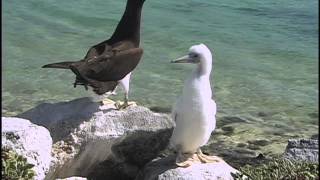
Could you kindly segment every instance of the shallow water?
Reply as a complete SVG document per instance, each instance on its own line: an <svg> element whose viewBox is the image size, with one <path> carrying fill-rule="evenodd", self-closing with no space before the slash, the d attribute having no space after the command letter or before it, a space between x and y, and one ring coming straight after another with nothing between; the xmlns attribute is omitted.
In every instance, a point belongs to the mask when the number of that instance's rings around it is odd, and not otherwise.
<svg viewBox="0 0 320 180"><path fill-rule="evenodd" d="M234 141L245 141L249 139L259 138L268 139L275 131L280 136L272 136L276 139L274 145L283 148L286 139L296 137L309 137L317 132L318 124L318 1L313 0L299 1L272 0L266 1L236 1L226 0L222 2L217 0L203 1L196 0L176 1L165 0L159 1L146 0L143 11L141 46L145 49L142 61L134 72L131 83L130 98L145 106L151 107L155 106L170 107L181 92L185 77L193 67L189 65L169 64L170 60L185 54L190 46L197 43L204 43L214 50L214 70L211 76L211 82L214 88L214 96L218 106L218 117L240 117L247 120L248 124L233 124L239 132L229 137ZM27 0L29 1L3 0L3 27L2 110L3 116L13 116L44 102L53 102L66 101L85 96L90 96L94 94L80 87L73 89L74 76L70 71L40 68L43 64L67 60L80 60L90 46L109 38L124 11L125 1L98 0L94 1L79 0L59 1L50 0L46 1ZM122 92L121 92L113 99L123 99Z"/></svg>

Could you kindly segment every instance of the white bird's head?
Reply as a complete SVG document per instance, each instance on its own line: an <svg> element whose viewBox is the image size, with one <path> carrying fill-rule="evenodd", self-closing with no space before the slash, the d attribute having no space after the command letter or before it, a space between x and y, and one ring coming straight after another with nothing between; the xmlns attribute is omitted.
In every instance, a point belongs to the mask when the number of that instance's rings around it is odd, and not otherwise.
<svg viewBox="0 0 320 180"><path fill-rule="evenodd" d="M211 52L207 46L201 43L201 44L191 46L189 50L188 55L186 55L177 59L171 61L171 63L186 63L199 64L200 71L202 71L202 73L200 74L206 73L210 73L212 66L212 56Z"/></svg>

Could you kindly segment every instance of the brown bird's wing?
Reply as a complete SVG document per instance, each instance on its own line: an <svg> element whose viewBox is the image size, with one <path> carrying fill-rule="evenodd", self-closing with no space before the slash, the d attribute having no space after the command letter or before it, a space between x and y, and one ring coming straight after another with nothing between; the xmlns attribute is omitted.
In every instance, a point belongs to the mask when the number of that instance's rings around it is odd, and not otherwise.
<svg viewBox="0 0 320 180"><path fill-rule="evenodd" d="M118 83L117 81L121 80L123 78L136 67L139 62L141 58L143 53L143 49L139 48L134 48L135 45L129 41L121 41L112 45L112 46L105 43L101 43L94 46L89 49L85 58L81 60L77 61L70 62L70 61L55 63L48 64L43 66L43 68L54 68L71 69L76 75L76 79L74 84L74 88L77 85L83 85L87 88L88 85L92 87L94 92L100 95L106 92L114 90Z"/></svg>
<svg viewBox="0 0 320 180"><path fill-rule="evenodd" d="M140 60L142 56L143 52L143 48L135 48L131 49L113 53L105 54L98 57L92 59L88 61L74 63L69 66L75 74L85 80L87 78L95 80L104 82L109 81L117 81L123 78L136 67Z"/></svg>
<svg viewBox="0 0 320 180"><path fill-rule="evenodd" d="M41 67L44 68L53 68L66 69L70 69L70 65L75 63L76 64L81 63L84 61L90 62L97 58L102 59L100 58L105 59L112 56L116 53L134 48L135 48L135 46L133 42L129 41L121 41L116 43L112 45L108 45L108 40L103 42L102 42L91 47L88 51L84 59L77 61L69 61L54 63L47 64Z"/></svg>
<svg viewBox="0 0 320 180"><path fill-rule="evenodd" d="M102 42L91 47L88 51L85 57L86 60L89 59L100 56L104 54L109 54L114 52L118 52L134 48L137 48L133 42L129 41L120 41L116 43L112 44L111 45L107 39L106 41Z"/></svg>
<svg viewBox="0 0 320 180"><path fill-rule="evenodd" d="M87 86L88 85L92 87L94 92L99 95L103 94L109 91L113 91L118 84L117 80L118 81L125 77L129 73L136 67L140 60L142 56L143 52L143 48L134 48L132 49L126 50L118 52L114 52L111 56L111 53L105 54L98 57L92 58L88 60L76 62L71 65L70 64L70 68L76 75L75 87L78 84Z"/></svg>

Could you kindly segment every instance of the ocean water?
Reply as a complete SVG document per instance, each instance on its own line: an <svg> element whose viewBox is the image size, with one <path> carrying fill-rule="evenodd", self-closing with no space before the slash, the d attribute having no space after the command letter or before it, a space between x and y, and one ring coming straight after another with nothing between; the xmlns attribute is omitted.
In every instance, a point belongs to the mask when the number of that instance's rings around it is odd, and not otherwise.
<svg viewBox="0 0 320 180"><path fill-rule="evenodd" d="M247 123L234 123L235 130L234 134L224 138L234 142L240 142L258 138L271 140L273 146L264 148L265 151L281 152L288 138L306 138L318 133L318 29L318 0L277 0L259 1L245 0L241 1L229 0L222 1L214 0L183 0L178 1L164 0L160 1L146 0L142 15L141 45L144 49L143 58L133 74L130 89L130 99L148 107L171 107L182 90L184 78L195 67L191 65L169 64L170 60L185 55L192 44L204 43L213 50L214 62L214 69L211 75L211 82L214 89L214 97L218 106L218 119L238 117ZM2 116L14 116L44 102L54 103L94 95L81 87L73 88L74 76L69 70L41 69L42 65L54 62L83 59L89 47L110 37L122 15L125 5L125 0L70 0L66 1L58 0L39 1L35 0L22 1L14 0L3 0L3 4L2 79ZM120 91L113 99L122 99L124 94Z"/></svg>

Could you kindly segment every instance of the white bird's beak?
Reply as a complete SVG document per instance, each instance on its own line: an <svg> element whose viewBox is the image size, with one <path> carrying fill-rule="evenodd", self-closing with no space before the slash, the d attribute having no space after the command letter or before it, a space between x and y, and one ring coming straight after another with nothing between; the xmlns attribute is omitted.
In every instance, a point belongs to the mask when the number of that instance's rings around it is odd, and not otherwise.
<svg viewBox="0 0 320 180"><path fill-rule="evenodd" d="M177 59L171 61L171 63L193 63L193 59L189 57L191 56L187 55L182 57L181 57Z"/></svg>

